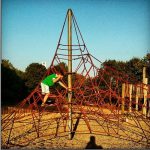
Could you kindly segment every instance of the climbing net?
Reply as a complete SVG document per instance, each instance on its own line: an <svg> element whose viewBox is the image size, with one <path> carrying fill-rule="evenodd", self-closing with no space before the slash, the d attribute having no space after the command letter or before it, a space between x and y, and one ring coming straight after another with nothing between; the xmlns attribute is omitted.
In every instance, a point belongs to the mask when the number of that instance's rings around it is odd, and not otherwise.
<svg viewBox="0 0 150 150"><path fill-rule="evenodd" d="M72 13L72 20L73 32L76 34L73 36L72 53L72 65L73 71L71 72L72 76L72 102L71 104L73 124L73 133L88 133L106 135L135 142L144 145L149 145L150 135L150 123L148 118L142 114L143 101L139 100L137 105L137 102L135 96L132 97L132 103L131 101L130 94L127 94L123 99L122 95L122 84L130 85L128 76L117 71L113 68L106 66L92 55L89 52L86 46L74 15ZM27 98L26 98L7 114L2 115L2 144L9 147L14 146L25 146L37 138L49 136L57 137L59 135L67 134L69 130L68 124L69 116L69 105L67 97L69 92L57 86L51 89L50 102L42 108L41 105L43 98L41 91L40 83L30 94ZM65 36L67 18L67 14L64 22L53 60L44 77L52 73L63 73L64 77L61 81L67 85L67 76L71 73L67 71L68 53L68 47L66 35ZM140 89L144 90L144 85L140 84ZM136 79L132 79L136 84ZM122 107L124 107L124 112L122 112ZM147 110L149 106L145 106ZM138 105L138 110L135 106ZM139 86L139 83L135 88ZM149 86L147 90L150 90ZM124 105L122 104L124 99Z"/></svg>

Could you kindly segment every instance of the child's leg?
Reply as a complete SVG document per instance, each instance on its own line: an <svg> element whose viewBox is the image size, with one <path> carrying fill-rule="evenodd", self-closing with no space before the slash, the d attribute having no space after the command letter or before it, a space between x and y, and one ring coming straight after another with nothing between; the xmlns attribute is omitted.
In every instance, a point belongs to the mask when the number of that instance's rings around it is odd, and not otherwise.
<svg viewBox="0 0 150 150"><path fill-rule="evenodd" d="M45 104L50 94L51 93L46 93L44 97L43 102Z"/></svg>
<svg viewBox="0 0 150 150"><path fill-rule="evenodd" d="M42 83L41 82L42 92L43 93L45 94L42 104L43 107L46 102L50 94L49 87L46 85Z"/></svg>

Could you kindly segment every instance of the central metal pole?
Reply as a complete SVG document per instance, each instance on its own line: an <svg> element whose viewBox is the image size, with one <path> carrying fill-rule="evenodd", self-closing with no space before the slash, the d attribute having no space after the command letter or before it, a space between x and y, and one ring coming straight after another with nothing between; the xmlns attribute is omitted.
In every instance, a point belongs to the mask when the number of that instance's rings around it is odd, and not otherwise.
<svg viewBox="0 0 150 150"><path fill-rule="evenodd" d="M68 100L69 106L68 104L69 108L69 119L68 123L69 129L69 139L72 139L72 11L70 8L68 11L68 89L69 87L68 94Z"/></svg>

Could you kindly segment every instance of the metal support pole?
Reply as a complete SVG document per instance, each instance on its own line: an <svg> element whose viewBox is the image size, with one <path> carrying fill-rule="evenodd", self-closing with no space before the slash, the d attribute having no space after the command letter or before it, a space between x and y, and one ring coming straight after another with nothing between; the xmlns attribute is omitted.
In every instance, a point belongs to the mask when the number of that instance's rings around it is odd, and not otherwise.
<svg viewBox="0 0 150 150"><path fill-rule="evenodd" d="M72 11L70 8L68 11L68 89L69 87L68 94L69 110L69 119L68 123L69 129L69 139L72 139Z"/></svg>

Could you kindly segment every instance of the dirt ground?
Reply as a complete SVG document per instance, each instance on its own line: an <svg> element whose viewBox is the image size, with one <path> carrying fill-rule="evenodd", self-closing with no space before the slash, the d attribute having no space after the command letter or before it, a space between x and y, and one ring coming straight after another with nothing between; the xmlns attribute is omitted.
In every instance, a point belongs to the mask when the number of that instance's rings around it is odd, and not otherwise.
<svg viewBox="0 0 150 150"><path fill-rule="evenodd" d="M90 146L87 148L91 149L95 149L96 146L99 149L120 149L142 149L146 148L145 146L141 145L128 141L115 138L108 136L88 134L76 134L72 140L69 140L67 133L66 135L62 135L57 137L41 137L34 140L30 142L27 146L23 147L18 146L10 147L12 149L85 149L90 141L90 137L93 136L95 137L95 143L93 143L91 142ZM3 144L2 148L6 148Z"/></svg>
<svg viewBox="0 0 150 150"><path fill-rule="evenodd" d="M90 140L90 136L93 136L91 135L88 135L78 134L71 140L69 140L67 134L66 136L62 136L54 138L49 137L45 138L40 138L35 140L27 146L20 149L84 149L87 147L88 143ZM96 146L105 149L119 148L124 149L137 149L146 148L141 145L136 144L132 142L122 140L114 138L110 136L100 136L92 135L94 136L96 141L95 140L95 144L94 143L91 143L90 149L95 148L95 145L96 143Z"/></svg>
<svg viewBox="0 0 150 150"><path fill-rule="evenodd" d="M67 134L66 136L62 136L54 138L49 137L45 138L40 138L36 139L33 141L28 145L24 147L17 146L11 147L9 148L14 149L85 149L87 146L90 140L90 136L93 136L91 135L85 135L82 134L74 136L76 137L73 138L75 139L69 140ZM94 145L94 143L88 148L91 149L95 149L95 143L98 149L145 149L146 147L132 142L126 141L119 139L114 138L110 136L101 136L93 135L95 138L96 140ZM2 146L2 148L7 148L4 146ZM147 148L148 150L148 147Z"/></svg>
<svg viewBox="0 0 150 150"><path fill-rule="evenodd" d="M12 127L11 124L3 131L2 132L2 148L19 149L83 149L87 148L91 149L95 148L104 149L141 149L150 148L146 145L128 140L121 139L121 133L117 135L118 138L113 137L113 134L107 135L99 132L103 130L102 126L101 129L93 120L89 121L90 125L92 129L92 133L89 132L87 125L82 119L79 122L76 131L72 140L69 140L68 127L66 127L65 133L64 130L64 124L63 120L59 120L60 114L56 113L52 113L50 114L46 114L41 117L41 121L39 125L39 136L37 139L37 133L35 130L38 124L37 123L37 117L35 113L35 122L33 122L33 116L26 114L26 116L19 116L21 119L18 120L14 123L10 138L10 144L7 145L6 143L8 139L9 133L9 129ZM73 123L74 124L74 126L77 121L76 119ZM103 126L108 125L103 122ZM138 135L137 133L137 137L137 138L141 138ZM3 115L2 118L6 116ZM110 125L110 129L112 128ZM114 127L114 131L116 130Z"/></svg>

